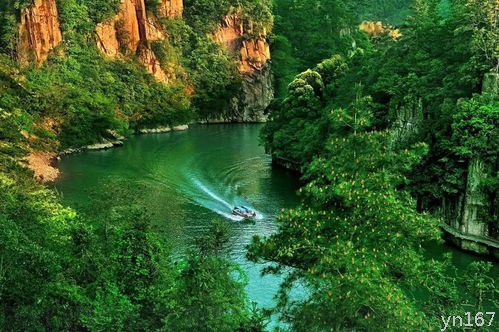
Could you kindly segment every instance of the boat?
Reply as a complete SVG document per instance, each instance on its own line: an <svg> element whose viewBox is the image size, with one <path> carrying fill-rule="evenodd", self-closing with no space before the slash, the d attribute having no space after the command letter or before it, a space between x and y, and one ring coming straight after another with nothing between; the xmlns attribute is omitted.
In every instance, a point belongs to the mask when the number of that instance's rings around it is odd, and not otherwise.
<svg viewBox="0 0 499 332"><path fill-rule="evenodd" d="M251 218L256 216L256 212L251 210L250 208L243 206L236 206L232 209L232 213L235 215L245 218Z"/></svg>

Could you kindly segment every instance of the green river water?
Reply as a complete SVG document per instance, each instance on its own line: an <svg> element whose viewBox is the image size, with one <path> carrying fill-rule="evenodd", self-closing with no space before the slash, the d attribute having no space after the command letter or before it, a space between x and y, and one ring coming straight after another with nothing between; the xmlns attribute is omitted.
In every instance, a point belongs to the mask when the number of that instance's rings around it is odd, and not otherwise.
<svg viewBox="0 0 499 332"><path fill-rule="evenodd" d="M145 203L157 227L170 243L175 255L182 255L193 243L195 238L207 230L213 220L226 222L230 230L229 255L247 272L249 279L247 290L249 297L261 307L271 307L274 303L274 296L282 279L277 276L259 276L263 266L249 262L245 259L246 248L254 234L269 235L277 229L274 218L281 209L295 206L299 201L295 194L299 184L296 175L281 169L272 168L271 159L259 145L258 135L261 125L243 125L200 125L183 132L135 136L126 141L123 147L102 151L85 152L64 157L59 166L63 175L55 185L67 204L80 208L85 206L91 193L105 190L104 184L113 179L125 181L129 187L142 189L136 194ZM439 257L445 252L452 251L455 265L463 269L474 260L483 259L446 246L436 245L428 249L432 257ZM232 207L238 204L248 205L257 211L257 221L253 224L243 223L231 214ZM493 273L499 276L499 267L496 263Z"/></svg>

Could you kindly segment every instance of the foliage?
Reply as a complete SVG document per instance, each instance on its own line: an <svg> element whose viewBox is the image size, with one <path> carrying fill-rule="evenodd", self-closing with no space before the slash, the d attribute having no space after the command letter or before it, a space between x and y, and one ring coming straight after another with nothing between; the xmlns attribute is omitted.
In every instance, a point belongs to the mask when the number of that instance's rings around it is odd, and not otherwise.
<svg viewBox="0 0 499 332"><path fill-rule="evenodd" d="M473 99L460 101L458 105L458 110L453 116L452 131L453 149L457 155L471 159L472 155L494 159L490 163L495 164L499 151L495 143L499 141L499 134L497 129L499 125L499 102L496 98L486 95L485 96L477 95L472 98Z"/></svg>
<svg viewBox="0 0 499 332"><path fill-rule="evenodd" d="M463 21L461 29L467 32L471 31L473 35L472 41L472 45L475 50L483 55L487 59L489 64L497 74L499 71L499 50L496 43L499 39L499 25L498 21L499 11L497 1L491 0L480 1L476 0L456 0L452 3L462 14Z"/></svg>
<svg viewBox="0 0 499 332"><path fill-rule="evenodd" d="M379 0L374 2L367 0L360 0L353 2L347 2L347 5L351 11L357 13L358 21L381 21L391 25L400 25L404 23L406 19L412 12L411 8L414 1L410 0Z"/></svg>
<svg viewBox="0 0 499 332"><path fill-rule="evenodd" d="M462 303L480 308L497 298L495 279L487 277L491 267L473 265L463 277L453 275L448 261L435 261L426 257L424 246L440 238L437 220L419 211L440 205L444 198L463 191L467 159L476 154L495 160L498 156L494 145L497 124L495 99L487 95L471 97L480 90L484 73L493 68L484 49L470 48L478 33L470 27L468 8L450 7L446 17L441 16L439 1L416 1L413 13L398 40L378 39L367 42L360 37L353 49L342 48L343 57L334 57L295 77L282 100L275 100L271 108L270 119L262 131L262 139L275 160L302 171L304 186L300 191L304 202L296 209L283 211L278 218L279 232L265 239L255 237L249 253L250 259L275 263L266 272L275 273L292 270L280 289L277 311L293 330L311 330L316 331L354 329L377 330L433 330L439 328L434 317L443 313L456 314L463 311ZM416 144L394 145L395 118L411 122L420 108L422 112L415 139ZM290 298L290 290L298 283L305 284L309 296L300 301ZM486 185L493 191L495 179L486 179ZM280 26L282 18L276 18L277 31L284 28ZM328 75L327 68L332 68L334 75ZM410 194L418 198L418 206Z"/></svg>
<svg viewBox="0 0 499 332"><path fill-rule="evenodd" d="M211 115L217 115L228 109L232 98L239 93L240 89L241 79L234 61L221 46L207 38L201 37L197 42L195 48L186 56L186 63L191 81L194 86L195 94L193 100L195 106L201 119L206 119L211 117Z"/></svg>
<svg viewBox="0 0 499 332"><path fill-rule="evenodd" d="M2 172L0 176L0 236L1 240L0 289L0 320L3 330L68 330L74 328L74 320L78 313L74 308L84 304L81 291L67 274L64 268L69 261L70 244L69 237L70 231L76 221L74 212L61 206L53 193L34 184L33 180L21 182L21 185L11 180Z"/></svg>
<svg viewBox="0 0 499 332"><path fill-rule="evenodd" d="M272 105L271 115L271 120L261 133L263 139L266 145L266 149L272 152L274 158L289 160L298 165L302 165L318 152L322 145L320 133L322 128L321 121L323 117L321 98L322 97L323 83L321 77L317 72L309 70L296 77L294 81L289 84L288 89L288 97L281 102Z"/></svg>
<svg viewBox="0 0 499 332"><path fill-rule="evenodd" d="M213 0L185 0L184 3L185 10L184 15L186 23L196 31L200 31L205 33L214 32L218 25L228 11L230 5L230 1L226 0L217 1Z"/></svg>
<svg viewBox="0 0 499 332"><path fill-rule="evenodd" d="M186 75L194 92L192 101L199 118L205 119L222 114L228 109L232 98L239 93L241 81L235 60L224 50L222 46L214 42L203 30L199 30L198 24L193 21L187 26L185 22L178 20L169 20L164 22L166 28L170 33L168 46L179 51L180 62L186 70ZM186 6L186 16L190 9L196 11L197 4L193 4L191 8ZM170 48L163 48L161 53L165 54ZM196 20L201 18L193 14ZM205 23L199 23L205 27Z"/></svg>
<svg viewBox="0 0 499 332"><path fill-rule="evenodd" d="M213 33L218 27L223 18L232 10L237 10L242 12L242 19L251 22L254 33L258 34L262 33L265 28L269 32L272 27L272 21L273 17L271 9L272 7L272 1L268 0L239 0L235 1L223 0L186 0L184 2L186 23L196 31L203 33Z"/></svg>
<svg viewBox="0 0 499 332"><path fill-rule="evenodd" d="M101 22L117 13L120 5L120 0L83 0L82 2L88 10L90 18L96 23Z"/></svg>
<svg viewBox="0 0 499 332"><path fill-rule="evenodd" d="M167 325L170 331L262 331L264 326L261 319L253 319L258 312L252 313L244 292L244 288L247 282L244 272L232 262L222 258L221 253L226 240L226 229L221 224L214 224L209 234L199 240L197 251L192 252L181 269L179 284L177 289L175 306L176 312L167 318Z"/></svg>
<svg viewBox="0 0 499 332"><path fill-rule="evenodd" d="M499 304L499 290L497 289L496 280L488 275L489 271L493 268L491 262L473 262L467 269L463 278L464 288L467 292L467 293L472 295L471 298L466 299L466 305L472 306L475 311L484 311L488 306L497 307Z"/></svg>
<svg viewBox="0 0 499 332"><path fill-rule="evenodd" d="M262 131L261 136L267 149L276 159L287 160L298 166L304 165L320 152L323 147L323 140L327 135L330 127L326 109L327 98L332 88L345 71L347 66L342 56L336 55L323 61L313 70L308 70L296 76L294 80L288 85L288 92L286 97L283 101L276 100L271 106L270 121Z"/></svg>
<svg viewBox="0 0 499 332"><path fill-rule="evenodd" d="M329 1L316 1L308 0L304 1L282 0L276 0L274 6L274 35L271 43L275 73L275 84L278 97L283 98L286 92L286 86L291 81L293 76L308 68L312 68L318 63L334 54L346 56L356 47L364 44L363 37L359 30L354 26L355 16L355 11L348 8L360 6L357 1L353 3L339 0Z"/></svg>
<svg viewBox="0 0 499 332"><path fill-rule="evenodd" d="M333 129L321 156L306 164L305 178L307 185L300 190L304 200L303 205L296 209L285 211L278 218L280 228L278 233L264 240L255 237L249 256L254 259L262 258L277 263L275 272L288 265L295 268L282 286L278 309L284 313L283 317L294 317L289 321L295 330L340 330L349 328L380 329L429 329L432 320L425 318L409 293L423 286L430 289L431 279L438 280L438 276L429 277L429 267L438 263L425 259L421 244L439 238L438 223L427 216L416 213L414 203L408 193L399 189L407 183L406 172L428 151L424 145L415 145L412 150L392 151L389 147L389 132L370 132L369 108L362 109L338 110L331 113L329 117ZM311 293L307 299L298 303L289 299L287 293L293 282L305 282Z"/></svg>

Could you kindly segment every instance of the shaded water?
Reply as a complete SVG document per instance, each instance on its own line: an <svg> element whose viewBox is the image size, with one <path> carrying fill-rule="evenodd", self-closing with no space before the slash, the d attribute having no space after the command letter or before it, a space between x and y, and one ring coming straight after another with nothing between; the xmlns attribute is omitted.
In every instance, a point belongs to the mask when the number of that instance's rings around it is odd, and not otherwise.
<svg viewBox="0 0 499 332"><path fill-rule="evenodd" d="M277 229L274 218L281 208L294 207L298 202L295 192L298 187L298 181L295 175L284 170L271 168L271 159L258 144L259 125L211 125L193 127L187 131L131 137L122 148L101 151L87 152L65 157L59 165L64 175L55 185L70 205L84 208L91 193L105 190L103 184L108 180L117 178L125 181L131 187L141 188L138 194L152 215L155 224L169 241L177 255L184 253L186 248L193 244L193 240L207 230L213 220L226 222L230 233L229 250L231 258L245 269L249 277L248 294L251 300L257 302L260 307L271 307L274 303L273 297L277 291L281 278L276 276L260 276L262 265L253 264L245 259L246 248L254 234L269 235ZM462 270L472 262L483 258L471 255L447 246L436 245L428 248L430 257L440 258L444 252L453 251L453 263ZM257 211L257 220L255 224L241 223L239 219L231 214L232 207L239 204L247 205ZM493 274L499 276L499 265L495 264Z"/></svg>

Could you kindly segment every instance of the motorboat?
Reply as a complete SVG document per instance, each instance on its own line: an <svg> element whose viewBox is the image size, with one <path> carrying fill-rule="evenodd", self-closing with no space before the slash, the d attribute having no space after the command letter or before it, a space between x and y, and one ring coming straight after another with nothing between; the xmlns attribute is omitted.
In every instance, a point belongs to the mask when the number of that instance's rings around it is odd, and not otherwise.
<svg viewBox="0 0 499 332"><path fill-rule="evenodd" d="M256 212L247 207L243 206L235 206L232 210L232 214L245 218L251 218L256 216Z"/></svg>

